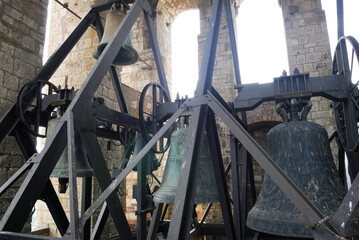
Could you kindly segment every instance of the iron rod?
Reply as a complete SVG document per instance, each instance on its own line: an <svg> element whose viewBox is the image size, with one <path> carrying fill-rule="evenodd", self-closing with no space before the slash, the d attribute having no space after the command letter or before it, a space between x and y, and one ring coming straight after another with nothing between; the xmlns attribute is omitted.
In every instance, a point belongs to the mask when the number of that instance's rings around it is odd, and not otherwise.
<svg viewBox="0 0 359 240"><path fill-rule="evenodd" d="M297 186L295 184L272 159L245 130L226 110L213 96L209 91L208 94L208 105L219 117L227 126L229 129L262 167L266 172L283 191L286 195L294 204L310 224L311 223L318 221L325 217ZM329 222L328 226L333 232L338 233L333 226Z"/></svg>
<svg viewBox="0 0 359 240"><path fill-rule="evenodd" d="M86 222L88 218L94 214L94 213L104 202L117 188L120 184L133 169L152 148L154 145L167 131L178 118L186 109L186 103L184 103L183 107L179 108L172 116L167 122L153 137L142 149L127 165L126 167L112 182L100 195L91 206L86 211L83 215L80 220L82 225Z"/></svg>
<svg viewBox="0 0 359 240"><path fill-rule="evenodd" d="M152 11L148 1L142 1L144 8L144 15L147 28L149 35L151 45L155 61L157 67L157 71L160 82L168 94L169 100L170 101L172 100L171 99L167 81L166 76L164 69L160 51L158 42L156 34L153 20Z"/></svg>

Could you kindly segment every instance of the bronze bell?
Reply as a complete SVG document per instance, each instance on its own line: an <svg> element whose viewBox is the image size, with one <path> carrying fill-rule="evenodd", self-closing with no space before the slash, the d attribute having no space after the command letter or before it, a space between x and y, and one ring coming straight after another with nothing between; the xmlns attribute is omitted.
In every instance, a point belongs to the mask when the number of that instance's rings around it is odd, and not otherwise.
<svg viewBox="0 0 359 240"><path fill-rule="evenodd" d="M175 199L176 192L178 185L180 172L187 140L188 128L184 126L183 117L180 121L180 127L172 133L170 140L171 144L164 173L162 180L161 186L155 194L153 198L154 202L173 204ZM197 204L201 204L217 202L219 201L212 162L210 157L208 141L206 135L204 137L201 157L200 161L199 178L197 184L195 202Z"/></svg>
<svg viewBox="0 0 359 240"><path fill-rule="evenodd" d="M85 149L81 142L81 138L77 130L75 130L75 151L76 169L76 173L77 177L90 177L94 176L94 172L89 163ZM53 171L49 177L58 177L60 185L59 188L59 193L66 193L66 185L68 181L69 176L68 169L68 153L66 146L56 165ZM47 132L47 139L50 137L60 120L62 115L61 112L61 107L58 107L57 118L52 119L48 121Z"/></svg>
<svg viewBox="0 0 359 240"><path fill-rule="evenodd" d="M107 44L112 38L117 29L125 17L126 13L122 4L120 6L122 7L117 7L117 4L113 4L111 9L106 18L104 33L101 41L97 49L93 54L94 59L98 59L101 54L107 45ZM130 65L135 63L139 60L139 56L136 50L133 48L131 38L131 32L126 38L115 59L112 65Z"/></svg>
<svg viewBox="0 0 359 240"><path fill-rule="evenodd" d="M145 156L143 160L142 161L146 162L146 167L147 167L146 171L146 175L150 175L152 172L153 171L157 170L160 165L160 164L152 150L150 150ZM133 154L131 159L135 157L142 149L145 145L145 141L141 133L140 132L137 136L135 143L134 150ZM132 170L137 171L137 166Z"/></svg>
<svg viewBox="0 0 359 240"><path fill-rule="evenodd" d="M325 216L332 216L339 206L346 193L333 160L326 130L318 124L306 121L306 117L311 107L310 101L301 101L306 104L301 119L298 116L298 106L297 102L294 98L291 102L291 117L289 120L281 104L277 104L277 111L284 118L284 123L278 125L270 130L267 137L267 152L288 176ZM247 226L256 231L284 237L307 238L313 238L313 231L307 226L311 223L307 222L295 206L286 196L283 192L269 176L265 173L263 184L256 203L249 213L247 219ZM354 213L352 218L348 223L345 230L347 236L358 235L357 218L358 214Z"/></svg>

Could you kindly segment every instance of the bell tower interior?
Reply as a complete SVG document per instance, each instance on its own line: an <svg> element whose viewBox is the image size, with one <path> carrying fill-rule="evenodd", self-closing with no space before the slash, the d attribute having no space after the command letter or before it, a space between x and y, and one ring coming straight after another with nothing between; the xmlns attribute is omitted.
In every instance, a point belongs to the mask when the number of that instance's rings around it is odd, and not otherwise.
<svg viewBox="0 0 359 240"><path fill-rule="evenodd" d="M320 0L288 0L272 1L282 12L288 65L281 76L267 76L274 82L263 84L246 84L241 82L238 59L236 17L243 0L31 0L0 0L0 124L2 128L0 136L0 211L0 239L26 239L28 233L36 234L31 239L45 239L53 237L66 237L73 239L185 239L266 239L306 238L327 239L320 226L324 226L338 237L357 236L359 227L358 212L345 206L351 188L354 193L349 204L357 205L358 144L357 117L359 93L351 74L359 53L359 44L351 38L344 38L332 54L326 17ZM321 189L315 178L306 179L316 191L307 192L293 178L288 172L300 173L297 168L280 165L267 148L268 144L290 143L290 136L283 142L283 132L267 142L267 133L280 127L288 114L292 124L298 111L306 112L307 105L309 110L304 114L308 121L300 121L297 139L309 128L306 123L320 125L320 139L330 140L328 151L324 154L331 166L323 170L335 172L327 191L337 203L332 211L327 211L325 200L315 201L311 194ZM195 10L199 12L198 55L198 81L193 99L181 99L173 94L172 26L178 15L189 10ZM294 207L298 215L302 214L304 229L310 218L312 229L307 228L304 235L294 233L294 228L281 232L271 231L256 222L261 220L252 214L257 207L255 202L265 203L263 195L279 196L262 189L263 180L274 175L278 177L263 186L273 184L289 198L282 202L278 199L277 203ZM124 38L119 33L129 30L129 35L120 48L129 50L131 64L116 64L109 60L118 39ZM47 174L46 167L57 170L51 156L63 157L62 151L66 151L66 182ZM108 39L102 39L109 31L111 7L123 10L122 19L113 26ZM81 177L74 162L80 151L91 173ZM176 182L170 200L157 198L171 180ZM320 155L310 150L298 147L298 155ZM203 173L213 178L203 184L198 174ZM342 0L337 0L339 28ZM37 164L43 168L44 177L33 167ZM22 212L26 213L30 211L29 217L15 217ZM289 197L287 191L297 196L298 202ZM40 180L41 190L37 189L36 175ZM314 205L319 203L325 206L317 211ZM54 135L48 134L52 120ZM160 139L148 147L160 133ZM205 198L216 191L212 200ZM99 51L99 44L105 42L104 47ZM317 168L315 162L307 168ZM180 158L177 163L171 162L176 157ZM49 37L45 46L45 32ZM339 220L343 221L344 227L340 227ZM345 182L353 182L352 188ZM143 137L144 143L136 142ZM343 183L343 188L334 186ZM303 214L304 207L310 210ZM29 175L22 174L30 169ZM209 161L202 163L202 157ZM31 208L26 204L26 196Z"/></svg>

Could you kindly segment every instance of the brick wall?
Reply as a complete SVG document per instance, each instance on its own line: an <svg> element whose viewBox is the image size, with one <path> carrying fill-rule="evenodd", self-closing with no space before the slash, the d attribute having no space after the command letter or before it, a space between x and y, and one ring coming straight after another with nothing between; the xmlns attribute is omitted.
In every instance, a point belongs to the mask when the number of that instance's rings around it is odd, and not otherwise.
<svg viewBox="0 0 359 240"><path fill-rule="evenodd" d="M42 65L42 57L45 35L45 30L48 0L35 1L21 0L2 0L0 3L0 115L3 115L12 104L16 101L18 93L21 87L32 79L38 71ZM9 177L13 175L16 171L25 161L14 138L10 137L0 146L0 184L2 185ZM13 188L9 189L1 199L0 213L1 217L16 192L18 186L15 184ZM30 231L30 226L28 223L23 231Z"/></svg>

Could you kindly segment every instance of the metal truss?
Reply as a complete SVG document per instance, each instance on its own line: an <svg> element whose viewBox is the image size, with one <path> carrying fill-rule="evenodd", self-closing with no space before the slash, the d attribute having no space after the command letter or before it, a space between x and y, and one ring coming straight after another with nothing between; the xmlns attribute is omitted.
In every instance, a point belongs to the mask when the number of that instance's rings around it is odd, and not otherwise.
<svg viewBox="0 0 359 240"><path fill-rule="evenodd" d="M168 231L168 239L189 239L194 206L196 183L203 137L206 130L208 136L224 224L224 229L227 239L246 239L245 227L246 193L239 194L238 152L236 145L240 144L245 150L243 156L246 168L251 168L250 155L254 158L277 184L300 211L310 224L321 221L325 217L246 131L245 110L252 108L264 101L275 99L278 94L282 97L291 97L303 94L308 97L308 90L317 95L330 96L341 102L347 97L342 93L348 87L340 85L342 76L331 76L320 79L310 79L304 91L282 92L276 93L274 86L266 86L266 96L259 97L254 88L241 85L233 21L229 0L214 0L200 72L198 85L193 99L189 99L176 108L173 103L165 103L158 108L159 115L171 115L164 124L142 149L127 165L117 177L112 179L106 166L105 160L97 139L96 119L100 119L123 126L139 130L138 120L127 115L127 108L115 70L111 65L129 32L142 10L143 11L151 42L161 85L168 91L166 78L156 37L150 5L147 0L135 0L123 21L99 58L80 89L75 95L52 135L47 141L42 152L36 153L35 146L31 137L19 120L15 103L0 120L0 144L10 135L14 135L27 161L0 189L1 196L14 182L27 172L25 179L0 222L0 239L57 239L19 233L24 225L36 201L40 198L46 202L62 236L69 239L90 239L88 223L92 215L102 206L100 217L91 235L91 239L99 239L107 216L111 214L121 239L134 239L115 190L126 177L141 161L157 142L171 127L184 112L191 111L192 115L184 158L185 163L180 173L180 183L177 190L172 216ZM212 87L212 79L223 5L226 13L235 67L236 81L239 86L239 94L233 103L227 104ZM87 207L80 216L77 201L78 197L74 153L74 136L75 128L79 130L81 138L88 152L89 159L103 193L91 204L87 198ZM111 0L103 3L94 5L57 51L53 55L34 79L48 81L58 67L89 26L94 25L100 38L104 30L98 13L110 8L112 4L119 1ZM66 145L69 158L70 209L71 213L69 222L49 179L51 173ZM223 163L216 124L215 116L219 117L226 125L233 136L231 142L232 149L233 193L234 210L232 215L231 201L225 177L226 173ZM345 225L354 210L348 207L350 201L355 207L359 199L359 176L356 176L352 186L333 218L323 224L334 233L341 236ZM112 79L121 112L117 112L95 104L92 100L97 89L108 70ZM156 204L148 234L143 223L138 228L137 233L138 239L155 239L163 204ZM313 229L315 239L336 239L331 234L319 227ZM241 188L246 189L247 170L245 168ZM323 81L329 82L325 91L319 87ZM237 112L242 112L242 120L238 119ZM35 91L29 98L35 99Z"/></svg>

